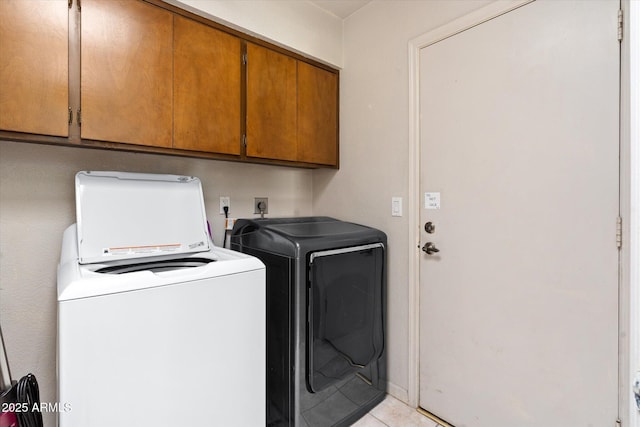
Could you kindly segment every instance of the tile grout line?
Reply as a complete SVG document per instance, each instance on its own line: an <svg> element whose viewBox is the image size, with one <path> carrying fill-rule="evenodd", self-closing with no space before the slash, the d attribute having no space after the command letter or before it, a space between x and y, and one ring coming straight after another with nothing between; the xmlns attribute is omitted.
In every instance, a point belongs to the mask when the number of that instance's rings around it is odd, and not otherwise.
<svg viewBox="0 0 640 427"><path fill-rule="evenodd" d="M369 415L370 415L377 420L383 424L388 427L394 427L392 426L391 426L384 421L374 415L370 412L369 411Z"/></svg>

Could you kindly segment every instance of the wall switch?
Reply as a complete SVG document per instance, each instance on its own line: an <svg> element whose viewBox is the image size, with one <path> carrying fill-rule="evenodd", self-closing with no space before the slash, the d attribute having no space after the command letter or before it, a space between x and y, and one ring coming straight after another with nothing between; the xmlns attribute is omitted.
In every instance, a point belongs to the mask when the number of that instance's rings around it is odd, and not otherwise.
<svg viewBox="0 0 640 427"><path fill-rule="evenodd" d="M402 217L403 213L402 212L402 197L392 197L392 213L391 211L392 216L398 217Z"/></svg>
<svg viewBox="0 0 640 427"><path fill-rule="evenodd" d="M224 208L225 206L229 208L230 211L230 197L228 196L220 196L220 214L224 214Z"/></svg>

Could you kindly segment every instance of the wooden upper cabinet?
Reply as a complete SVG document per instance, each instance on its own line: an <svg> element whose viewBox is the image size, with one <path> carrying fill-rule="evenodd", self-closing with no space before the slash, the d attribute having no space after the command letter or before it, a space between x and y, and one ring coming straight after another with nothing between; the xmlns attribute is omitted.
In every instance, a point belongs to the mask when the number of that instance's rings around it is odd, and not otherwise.
<svg viewBox="0 0 640 427"><path fill-rule="evenodd" d="M292 58L258 45L247 43L247 68L246 123L247 142L246 153L247 157L295 161L297 157L297 103L296 99L297 85L297 61Z"/></svg>
<svg viewBox="0 0 640 427"><path fill-rule="evenodd" d="M4 130L64 137L68 136L68 8L66 0L0 0L0 129Z"/></svg>
<svg viewBox="0 0 640 427"><path fill-rule="evenodd" d="M172 147L172 140L173 26L173 16L170 12L138 0L82 0L81 25L81 138L153 146Z"/></svg>
<svg viewBox="0 0 640 427"><path fill-rule="evenodd" d="M174 23L174 147L189 150L239 155L241 146L241 42L238 38L189 19L176 16Z"/></svg>
<svg viewBox="0 0 640 427"><path fill-rule="evenodd" d="M67 0L0 0L0 134L23 132L25 141L34 141L41 135L44 142L74 143L139 151L150 151L206 157L235 158L240 160L285 162L299 166L338 166L338 73L276 47L272 47L233 31L227 32L220 26L154 1L132 0L90 0L74 1L71 10ZM247 66L241 62L246 42ZM241 145L243 131L246 137L246 146Z"/></svg>
<svg viewBox="0 0 640 427"><path fill-rule="evenodd" d="M306 63L298 62L298 161L336 166L337 162L338 138L338 75Z"/></svg>

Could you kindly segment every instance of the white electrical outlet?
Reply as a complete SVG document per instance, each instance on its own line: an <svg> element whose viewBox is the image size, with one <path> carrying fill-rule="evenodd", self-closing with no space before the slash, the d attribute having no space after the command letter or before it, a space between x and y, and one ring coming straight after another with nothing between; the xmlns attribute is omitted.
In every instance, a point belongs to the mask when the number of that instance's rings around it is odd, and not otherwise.
<svg viewBox="0 0 640 427"><path fill-rule="evenodd" d="M230 197L228 196L220 196L220 214L224 214L224 207L228 207L230 211Z"/></svg>

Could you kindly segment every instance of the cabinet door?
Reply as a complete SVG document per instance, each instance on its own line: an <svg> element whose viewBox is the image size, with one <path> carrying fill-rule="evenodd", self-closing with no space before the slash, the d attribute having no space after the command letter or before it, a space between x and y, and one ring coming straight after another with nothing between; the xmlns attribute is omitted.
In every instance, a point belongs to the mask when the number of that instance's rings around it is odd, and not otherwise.
<svg viewBox="0 0 640 427"><path fill-rule="evenodd" d="M241 122L241 43L240 39L189 19L176 16L174 26L174 147L182 149L240 155Z"/></svg>
<svg viewBox="0 0 640 427"><path fill-rule="evenodd" d="M247 43L247 108L246 123L247 141L246 156L251 157L284 160L297 160L297 146L296 78L297 60L263 47Z"/></svg>
<svg viewBox="0 0 640 427"><path fill-rule="evenodd" d="M22 0L0 0L0 129L4 130L56 136L68 136L68 10L67 1L53 0L28 1Z"/></svg>
<svg viewBox="0 0 640 427"><path fill-rule="evenodd" d="M298 160L304 162L331 165L337 165L338 129L338 75L306 63L298 62Z"/></svg>
<svg viewBox="0 0 640 427"><path fill-rule="evenodd" d="M170 12L137 0L82 0L81 33L81 105L82 117L81 138L154 146L172 147L172 41L173 18Z"/></svg>

